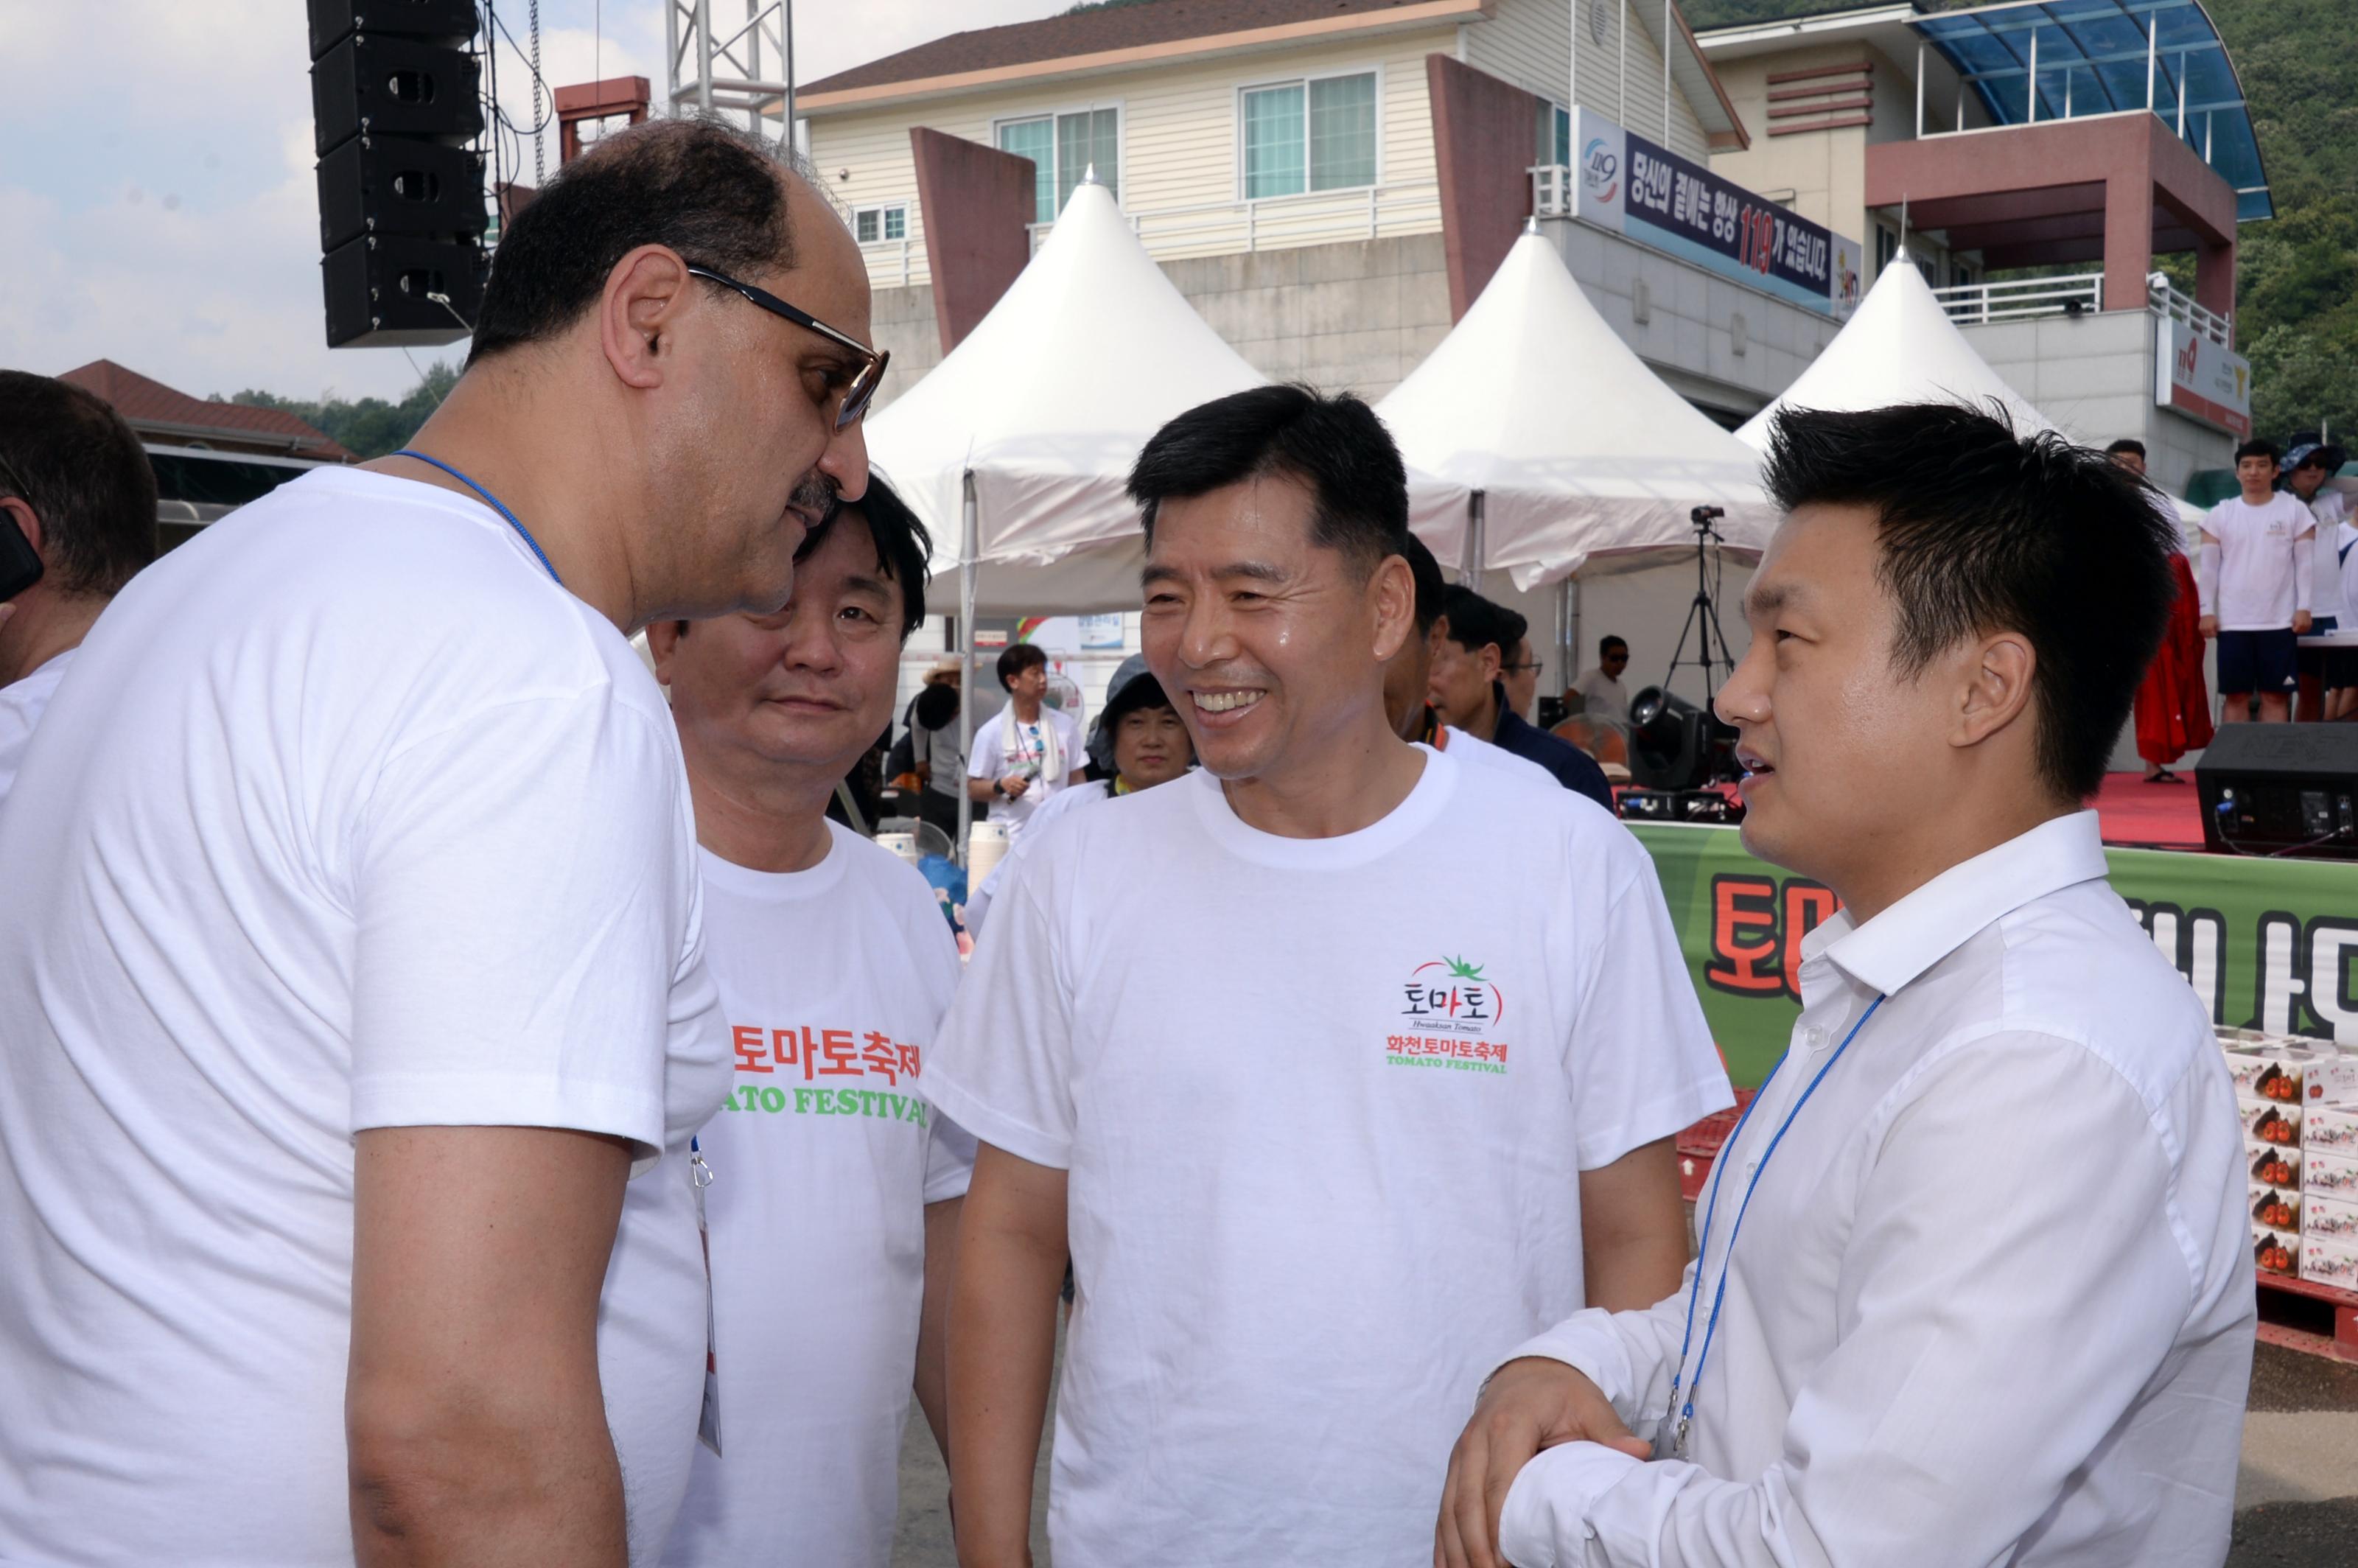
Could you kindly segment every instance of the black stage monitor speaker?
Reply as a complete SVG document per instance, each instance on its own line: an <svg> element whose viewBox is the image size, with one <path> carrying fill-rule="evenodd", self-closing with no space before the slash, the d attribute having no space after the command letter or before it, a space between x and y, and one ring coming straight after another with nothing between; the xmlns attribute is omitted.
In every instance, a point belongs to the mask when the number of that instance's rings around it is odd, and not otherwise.
<svg viewBox="0 0 2358 1568"><path fill-rule="evenodd" d="M352 241L327 254L322 264L330 346L419 346L449 343L469 333L480 308L485 265L483 250L472 241L447 241L399 235L371 235Z"/></svg>
<svg viewBox="0 0 2358 1568"><path fill-rule="evenodd" d="M2203 815L2206 846L2213 851L2358 859L2358 723L2238 723L2221 725L2195 771Z"/></svg>
<svg viewBox="0 0 2358 1568"><path fill-rule="evenodd" d="M362 33L339 42L312 66L316 149L321 156L363 130L376 136L404 136L457 144L472 139L482 131L479 62L471 52L440 45Z"/></svg>
<svg viewBox="0 0 2358 1568"><path fill-rule="evenodd" d="M331 151L318 164L317 176L323 253L368 233L481 239L488 225L481 155L467 148L396 137L357 136Z"/></svg>
<svg viewBox="0 0 2358 1568"><path fill-rule="evenodd" d="M310 57L315 59L354 31L437 41L456 46L473 38L478 27L476 0L309 0Z"/></svg>
<svg viewBox="0 0 2358 1568"><path fill-rule="evenodd" d="M1645 790L1688 791L1733 772L1732 752L1736 731L1688 701L1658 687L1642 689L1631 702L1628 762L1633 783Z"/></svg>

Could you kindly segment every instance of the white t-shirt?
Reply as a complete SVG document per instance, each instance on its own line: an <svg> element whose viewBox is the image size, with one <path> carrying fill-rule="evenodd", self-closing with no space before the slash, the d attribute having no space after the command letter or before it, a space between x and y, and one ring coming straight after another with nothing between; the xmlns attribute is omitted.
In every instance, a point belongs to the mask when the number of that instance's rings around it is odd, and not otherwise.
<svg viewBox="0 0 2358 1568"><path fill-rule="evenodd" d="M1006 822L1011 841L1019 837L1032 818L1087 760L1077 726L1062 710L1042 704L1040 721L1030 725L1016 722L1011 744L1009 734L1011 712L1004 710L976 729L968 772L968 778L1001 780L1021 773L1033 780L1022 797L1011 801L995 796L989 804L989 819ZM1046 776L1041 768L1045 748L1043 727L1053 728L1056 744L1055 776Z"/></svg>
<svg viewBox="0 0 2358 1568"><path fill-rule="evenodd" d="M2358 608L2343 590L2342 563L2338 557L2342 530L2351 513L2351 496L2342 492L2322 491L2307 504L2316 524L2311 611L2314 618L2334 617L2339 630L2352 630L2349 621Z"/></svg>
<svg viewBox="0 0 2358 1568"><path fill-rule="evenodd" d="M686 1487L701 1400L706 1291L686 1152L729 1087L729 1050L704 968L687 784L662 692L614 626L551 581L501 518L471 500L406 479L341 469L315 470L212 526L136 577L85 640L0 825L0 1561L250 1568L351 1562L344 1400L350 1331L355 1131L400 1125L522 1125L594 1130L638 1146L599 1314L599 1364L638 1562L654 1560Z"/></svg>
<svg viewBox="0 0 2358 1568"><path fill-rule="evenodd" d="M831 822L832 847L817 868L784 875L749 870L702 851L708 958L730 1029L737 1087L699 1138L715 1179L706 1192L713 1271L721 1455L698 1445L689 1489L664 1557L666 1563L738 1568L766 1564L884 1568L897 1519L897 1463L911 1399L924 1271L924 1205L963 1195L971 1173L973 1140L933 1113L919 1094L920 1071L960 974L957 946L925 880L883 848Z"/></svg>
<svg viewBox="0 0 2358 1568"><path fill-rule="evenodd" d="M933 1099L984 1141L1069 1174L1069 1230L1076 1286L1057 1417L1048 1532L1059 1568L1156 1561L1191 1565L1427 1564L1446 1461L1484 1374L1532 1328L1584 1298L1578 1177L1731 1102L1650 860L1634 838L1585 796L1425 750L1422 777L1400 806L1366 830L1325 840L1279 838L1245 826L1207 773L1073 814L1025 858L980 942L926 1076Z"/></svg>
<svg viewBox="0 0 2358 1568"><path fill-rule="evenodd" d="M2353 620L2358 620L2358 524L2344 520L2338 524L2334 534L2332 546L2339 558L2339 574L2343 603ZM2358 631L2358 625L2350 625L2343 629Z"/></svg>
<svg viewBox="0 0 2358 1568"><path fill-rule="evenodd" d="M34 730L77 650L69 649L56 654L17 680L0 688L0 803L5 803Z"/></svg>
<svg viewBox="0 0 2358 1568"><path fill-rule="evenodd" d="M2254 506L2236 495L2219 503L2208 514L2201 527L2217 543L2216 599L2203 612L2217 614L2222 631L2289 629L2298 610L2311 608L2297 592L2294 542L2315 527L2309 507L2288 492L2277 492L2265 505Z"/></svg>
<svg viewBox="0 0 2358 1568"><path fill-rule="evenodd" d="M1600 666L1592 668L1582 676L1574 687L1585 698L1584 717L1617 724L1626 729L1629 722L1629 702L1626 687L1618 678L1606 674Z"/></svg>

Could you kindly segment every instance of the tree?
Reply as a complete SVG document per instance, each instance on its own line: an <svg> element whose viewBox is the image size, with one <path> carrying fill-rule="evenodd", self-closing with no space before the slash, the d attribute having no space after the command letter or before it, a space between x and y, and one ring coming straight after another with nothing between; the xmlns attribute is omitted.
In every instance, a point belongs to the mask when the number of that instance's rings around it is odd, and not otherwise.
<svg viewBox="0 0 2358 1568"><path fill-rule="evenodd" d="M460 379L460 368L449 361L437 361L425 370L417 385L397 404L369 396L354 401L328 395L315 401L288 398L256 389L245 389L224 400L216 394L213 400L287 411L304 420L364 460L380 457L403 448Z"/></svg>

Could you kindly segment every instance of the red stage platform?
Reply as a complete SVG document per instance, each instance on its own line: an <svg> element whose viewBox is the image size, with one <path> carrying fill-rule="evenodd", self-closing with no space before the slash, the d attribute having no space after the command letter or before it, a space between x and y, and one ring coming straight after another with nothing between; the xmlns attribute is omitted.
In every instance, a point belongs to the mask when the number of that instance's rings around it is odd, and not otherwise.
<svg viewBox="0 0 2358 1568"><path fill-rule="evenodd" d="M2183 782L2176 784L2147 784L2140 773L2108 773L2095 800L2104 842L2117 847L2201 851L2203 841L2199 798L2190 768L2179 775Z"/></svg>

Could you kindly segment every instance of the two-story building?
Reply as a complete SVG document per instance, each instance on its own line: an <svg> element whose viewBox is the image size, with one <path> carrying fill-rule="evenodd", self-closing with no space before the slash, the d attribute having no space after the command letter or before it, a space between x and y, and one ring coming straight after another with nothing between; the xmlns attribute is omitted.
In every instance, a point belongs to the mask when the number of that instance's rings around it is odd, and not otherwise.
<svg viewBox="0 0 2358 1568"><path fill-rule="evenodd" d="M1477 293L1534 206L1534 168L1571 162L1573 97L1700 171L1715 154L1747 146L1747 130L1676 5L1631 0L1152 0L950 36L801 87L811 157L849 211L871 266L880 341L893 350L895 380L920 375L986 311L1028 250L1002 243L1011 224L1037 237L1087 171L1111 189L1142 243L1209 322L1260 370L1381 395L1422 359ZM1774 395L1837 329L1835 312L1750 289L1736 267L1718 272L1602 231L1573 235L1568 204L1551 222L1575 272L1643 357L1693 398L1733 423ZM978 148L1030 162L1020 189L972 156Z"/></svg>

